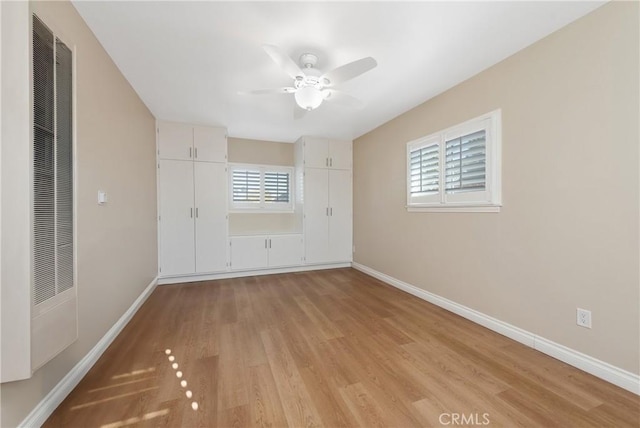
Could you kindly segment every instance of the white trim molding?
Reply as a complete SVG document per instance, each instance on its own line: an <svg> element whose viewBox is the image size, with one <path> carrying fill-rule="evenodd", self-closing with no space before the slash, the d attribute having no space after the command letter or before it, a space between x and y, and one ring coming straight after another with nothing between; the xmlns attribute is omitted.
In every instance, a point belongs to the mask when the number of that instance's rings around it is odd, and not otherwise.
<svg viewBox="0 0 640 428"><path fill-rule="evenodd" d="M586 372L640 396L640 376L537 335L497 319L465 306L432 293L353 261L353 268L406 292L438 306L505 336Z"/></svg>
<svg viewBox="0 0 640 428"><path fill-rule="evenodd" d="M162 277L158 279L158 285L174 284L205 281L253 276L258 276L274 274L289 273L308 271L329 269L344 268L353 266L351 262L345 262L343 263L324 264L312 265L303 265L290 267L261 269L251 270L233 271L210 274L202 274L178 275Z"/></svg>
<svg viewBox="0 0 640 428"><path fill-rule="evenodd" d="M501 210L501 205L481 206L482 205L472 206L463 206L455 207L457 206L446 205L448 206L437 207L433 207L424 206L426 207L414 206L406 206L407 212L418 212L441 213L499 213Z"/></svg>
<svg viewBox="0 0 640 428"><path fill-rule="evenodd" d="M143 291L127 310L88 353L74 366L27 416L17 427L41 427L47 419L77 385L98 360L104 352L123 329L155 289L158 283L158 280L156 276Z"/></svg>

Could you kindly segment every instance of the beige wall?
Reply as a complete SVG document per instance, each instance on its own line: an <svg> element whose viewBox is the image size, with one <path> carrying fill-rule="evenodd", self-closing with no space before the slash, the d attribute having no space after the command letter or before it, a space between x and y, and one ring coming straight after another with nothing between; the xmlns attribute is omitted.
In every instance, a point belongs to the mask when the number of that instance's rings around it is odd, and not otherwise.
<svg viewBox="0 0 640 428"><path fill-rule="evenodd" d="M76 142L77 270L79 337L76 342L38 371L28 380L2 384L2 427L16 426L30 412L59 381L97 342L130 306L157 274L155 151L154 118L124 78L69 2L37 2L31 8L55 31L59 31L65 42L76 47L76 73L77 137ZM108 191L109 201L104 207L96 204L98 189Z"/></svg>
<svg viewBox="0 0 640 428"><path fill-rule="evenodd" d="M235 138L228 137L228 161L234 163L245 163L290 166L294 166L294 144L287 143ZM229 217L229 231L230 235L301 232L294 213L231 213Z"/></svg>
<svg viewBox="0 0 640 428"><path fill-rule="evenodd" d="M354 145L354 261L629 371L639 373L640 324L639 291L639 57L638 2L608 4L480 74L357 139ZM502 109L503 137L503 205L502 213L410 213L406 212L405 153L407 142L498 108ZM576 306L592 310L594 327L590 330L576 326Z"/></svg>
<svg viewBox="0 0 640 428"><path fill-rule="evenodd" d="M273 165L294 166L294 144L259 140L244 139L228 137L228 161L234 163L248 163Z"/></svg>

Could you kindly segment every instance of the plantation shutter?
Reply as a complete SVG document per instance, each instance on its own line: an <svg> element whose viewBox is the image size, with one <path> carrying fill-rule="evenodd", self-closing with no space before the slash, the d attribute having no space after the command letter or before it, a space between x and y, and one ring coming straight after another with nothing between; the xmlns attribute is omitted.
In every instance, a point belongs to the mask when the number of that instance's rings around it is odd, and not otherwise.
<svg viewBox="0 0 640 428"><path fill-rule="evenodd" d="M232 176L232 194L233 202L253 202L260 203L261 183L260 171L258 170L234 169Z"/></svg>
<svg viewBox="0 0 640 428"><path fill-rule="evenodd" d="M54 50L53 35L38 19L34 17L33 31L34 131L33 151L34 221L34 288L33 298L36 305L54 296L56 291L55 282L55 244L54 187L55 183L54 172L54 142L55 138L54 127Z"/></svg>
<svg viewBox="0 0 640 428"><path fill-rule="evenodd" d="M33 135L34 261L33 303L37 305L74 286L73 271L73 215L72 108L72 52L34 15L33 22Z"/></svg>
<svg viewBox="0 0 640 428"><path fill-rule="evenodd" d="M289 197L290 191L289 187L290 177L290 173L280 172L272 172L266 171L264 174L264 180L265 202L268 203L289 203Z"/></svg>
<svg viewBox="0 0 640 428"><path fill-rule="evenodd" d="M410 194L429 194L438 193L439 189L439 144L432 144L427 146L410 151Z"/></svg>
<svg viewBox="0 0 640 428"><path fill-rule="evenodd" d="M445 188L447 193L452 193L470 191L483 191L486 187L486 132L484 129L479 131L453 139L446 141L445 146L445 178L446 184Z"/></svg>
<svg viewBox="0 0 640 428"><path fill-rule="evenodd" d="M56 223L57 275L58 293L73 287L73 180L72 137L72 55L71 50L56 38Z"/></svg>

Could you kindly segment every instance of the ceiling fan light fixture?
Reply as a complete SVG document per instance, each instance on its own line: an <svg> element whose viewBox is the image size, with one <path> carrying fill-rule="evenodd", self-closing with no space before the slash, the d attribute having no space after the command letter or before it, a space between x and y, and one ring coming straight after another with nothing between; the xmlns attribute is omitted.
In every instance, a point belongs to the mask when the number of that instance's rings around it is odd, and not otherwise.
<svg viewBox="0 0 640 428"><path fill-rule="evenodd" d="M314 87L310 86L306 86L298 89L295 93L295 99L297 104L302 108L309 111L315 109L320 106L324 98L322 92Z"/></svg>

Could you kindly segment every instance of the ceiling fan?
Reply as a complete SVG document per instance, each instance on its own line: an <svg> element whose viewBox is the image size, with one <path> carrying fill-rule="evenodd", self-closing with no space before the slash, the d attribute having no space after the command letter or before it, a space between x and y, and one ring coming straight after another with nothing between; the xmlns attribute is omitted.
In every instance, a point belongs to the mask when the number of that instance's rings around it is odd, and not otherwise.
<svg viewBox="0 0 640 428"><path fill-rule="evenodd" d="M376 67L378 63L371 57L366 57L338 67L328 72L323 73L315 67L318 57L311 53L304 53L299 57L300 66L292 59L277 47L272 45L262 45L265 51L293 80L292 86L274 89L255 90L247 92L240 92L244 94L293 94L297 105L303 110L297 109L296 116L319 107L323 101L330 101L350 107L360 108L364 106L364 102L350 95L335 89L335 86L354 78Z"/></svg>

